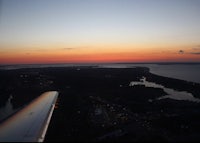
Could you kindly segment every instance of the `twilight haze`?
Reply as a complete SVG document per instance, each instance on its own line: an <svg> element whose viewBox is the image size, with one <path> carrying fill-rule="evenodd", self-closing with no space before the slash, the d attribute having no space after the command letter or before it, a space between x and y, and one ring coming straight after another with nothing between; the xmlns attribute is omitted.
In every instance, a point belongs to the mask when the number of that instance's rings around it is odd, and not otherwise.
<svg viewBox="0 0 200 143"><path fill-rule="evenodd" d="M200 0L0 0L0 64L18 64L41 63L68 63L97 62L200 62Z"/></svg>

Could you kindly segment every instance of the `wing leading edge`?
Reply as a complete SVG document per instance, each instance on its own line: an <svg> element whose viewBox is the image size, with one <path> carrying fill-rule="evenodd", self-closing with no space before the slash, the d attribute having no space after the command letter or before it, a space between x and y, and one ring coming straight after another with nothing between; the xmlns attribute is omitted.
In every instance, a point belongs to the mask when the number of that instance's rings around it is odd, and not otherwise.
<svg viewBox="0 0 200 143"><path fill-rule="evenodd" d="M1 124L0 125L0 142L43 142L45 137L46 132L53 112L56 101L58 96L58 92L56 91L50 91L44 93L38 97L29 104L12 116L5 121Z"/></svg>

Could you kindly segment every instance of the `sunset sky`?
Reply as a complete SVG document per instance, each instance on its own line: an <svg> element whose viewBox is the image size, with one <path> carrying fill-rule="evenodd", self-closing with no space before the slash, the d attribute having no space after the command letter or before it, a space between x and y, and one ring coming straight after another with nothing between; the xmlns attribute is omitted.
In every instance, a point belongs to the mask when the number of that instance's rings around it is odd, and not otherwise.
<svg viewBox="0 0 200 143"><path fill-rule="evenodd" d="M112 62L200 62L200 0L0 0L0 64L57 63Z"/></svg>

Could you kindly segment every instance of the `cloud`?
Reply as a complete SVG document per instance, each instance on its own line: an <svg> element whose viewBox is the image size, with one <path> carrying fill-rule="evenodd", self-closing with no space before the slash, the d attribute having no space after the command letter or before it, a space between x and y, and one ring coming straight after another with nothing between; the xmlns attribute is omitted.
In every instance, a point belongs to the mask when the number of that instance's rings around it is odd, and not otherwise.
<svg viewBox="0 0 200 143"><path fill-rule="evenodd" d="M179 50L178 53L180 54L184 54L184 51L183 50Z"/></svg>
<svg viewBox="0 0 200 143"><path fill-rule="evenodd" d="M200 45L196 45L195 47L191 48L188 50L184 50L180 49L178 52L178 54L189 54L196 55L200 55Z"/></svg>
<svg viewBox="0 0 200 143"><path fill-rule="evenodd" d="M192 49L196 51L196 50L200 50L200 45L198 45L193 48Z"/></svg>
<svg viewBox="0 0 200 143"><path fill-rule="evenodd" d="M189 54L200 55L200 52L192 52Z"/></svg>
<svg viewBox="0 0 200 143"><path fill-rule="evenodd" d="M200 55L200 45L195 46L193 49L192 47L192 52L188 53L191 54L196 55Z"/></svg>
<svg viewBox="0 0 200 143"><path fill-rule="evenodd" d="M63 48L63 50L72 50L76 48L74 48Z"/></svg>

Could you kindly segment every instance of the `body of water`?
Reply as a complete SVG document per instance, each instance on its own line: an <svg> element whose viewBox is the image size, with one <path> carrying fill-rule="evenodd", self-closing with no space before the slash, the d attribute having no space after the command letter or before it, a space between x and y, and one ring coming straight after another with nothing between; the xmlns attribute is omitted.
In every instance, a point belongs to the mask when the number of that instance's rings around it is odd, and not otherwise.
<svg viewBox="0 0 200 143"><path fill-rule="evenodd" d="M190 81L198 83L200 83L200 64L174 64L162 65L156 64L152 64L150 65L146 65L150 68L150 72L155 74L167 77L169 77L183 80Z"/></svg>
<svg viewBox="0 0 200 143"><path fill-rule="evenodd" d="M175 64L131 64L127 63L129 64L44 64L26 65L1 65L0 68L2 70L10 70L24 68L36 68L55 67L67 67L86 66L93 66L101 68L126 68L139 67L147 67L149 68L151 73L167 77L169 77L184 80L193 82L200 83L200 63L198 64Z"/></svg>
<svg viewBox="0 0 200 143"><path fill-rule="evenodd" d="M9 116L10 115L16 111L13 109L13 106L11 102L12 98L13 98L11 94L7 101L4 107L0 108L0 121L5 118Z"/></svg>
<svg viewBox="0 0 200 143"><path fill-rule="evenodd" d="M147 67L149 68L151 73L162 76L169 77L177 79L179 79L193 82L200 83L200 64L102 64L104 65L100 65L100 67L107 68L123 68L140 67Z"/></svg>
<svg viewBox="0 0 200 143"><path fill-rule="evenodd" d="M57 67L67 67L88 66L92 66L95 68L126 68L143 67L147 67L149 68L151 73L156 74L162 76L189 81L193 82L200 83L200 64L52 64L50 65L8 65L0 66L0 70L9 70L25 68L36 68ZM168 94L164 96L157 99L158 100L160 100L166 98L171 98L177 100L187 100L196 102L200 102L200 99L194 98L192 94L187 92L183 91L182 92L171 89L164 87L164 86L149 82L145 80L140 81L142 82L132 82L131 81L130 86L134 86L136 84L141 84L141 83L148 87L152 87L161 88ZM12 97L11 95L4 107L0 108L0 120L7 117L8 116L14 112L11 102Z"/></svg>
<svg viewBox="0 0 200 143"><path fill-rule="evenodd" d="M176 100L185 100L194 102L198 102L199 104L200 100L199 98L196 98L192 95L193 94L185 91L179 91L169 88L164 87L163 85L157 84L153 82L146 81L146 78L144 77L138 82L139 81L134 81L130 82L129 86L145 85L143 86L148 87L159 88L163 89L166 94L167 95L157 98L157 100L159 100L169 98ZM153 99L149 100L149 101L153 101L151 100Z"/></svg>

